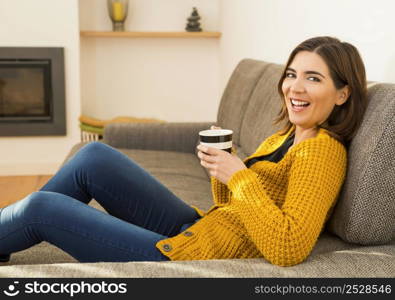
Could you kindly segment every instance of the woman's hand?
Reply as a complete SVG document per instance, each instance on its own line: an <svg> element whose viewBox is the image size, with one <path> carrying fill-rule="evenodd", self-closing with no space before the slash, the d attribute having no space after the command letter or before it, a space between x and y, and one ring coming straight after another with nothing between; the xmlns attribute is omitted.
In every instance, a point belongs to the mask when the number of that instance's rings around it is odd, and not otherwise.
<svg viewBox="0 0 395 300"><path fill-rule="evenodd" d="M210 175L213 176L223 183L226 184L235 172L239 171L246 168L246 167L242 160L238 157L227 152L223 150L218 149L201 145L197 145L198 153L198 157L200 158L202 166L209 170Z"/></svg>

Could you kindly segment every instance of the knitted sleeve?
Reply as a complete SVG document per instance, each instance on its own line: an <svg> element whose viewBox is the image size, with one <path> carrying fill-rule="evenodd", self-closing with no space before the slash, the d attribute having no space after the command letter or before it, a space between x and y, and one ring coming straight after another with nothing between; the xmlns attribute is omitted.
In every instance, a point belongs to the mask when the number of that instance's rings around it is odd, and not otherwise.
<svg viewBox="0 0 395 300"><path fill-rule="evenodd" d="M227 185L224 184L213 176L211 176L211 187L213 198L214 203L217 205L221 206L229 202L230 194L230 190L229 190Z"/></svg>
<svg viewBox="0 0 395 300"><path fill-rule="evenodd" d="M213 198L214 203L219 206L221 206L229 202L230 195L231 193L226 184L224 184L213 176L211 176L210 179L211 183L211 187ZM237 149L234 147L232 147L232 153L233 155L237 155Z"/></svg>
<svg viewBox="0 0 395 300"><path fill-rule="evenodd" d="M329 209L336 200L345 177L347 156L345 148L338 142L333 139L309 139L295 146L292 152L294 156L290 170L286 195L283 205L279 207L274 203L274 199L270 199L261 185L259 177L259 170L244 169L233 174L227 184L232 193L230 205L234 207L250 238L264 257L273 264L281 266L291 266L299 263L306 259L316 242L323 226Z"/></svg>

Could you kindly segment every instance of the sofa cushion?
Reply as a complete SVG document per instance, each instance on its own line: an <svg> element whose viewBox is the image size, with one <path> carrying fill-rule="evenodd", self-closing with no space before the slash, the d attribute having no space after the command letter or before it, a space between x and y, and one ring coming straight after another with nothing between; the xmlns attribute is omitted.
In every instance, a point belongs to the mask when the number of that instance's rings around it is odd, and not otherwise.
<svg viewBox="0 0 395 300"><path fill-rule="evenodd" d="M328 229L346 241L367 245L380 244L386 243L395 237L395 117L395 84L375 84L368 89L369 104L361 126L351 144L348 151L348 166L346 179L331 219L328 224Z"/></svg>
<svg viewBox="0 0 395 300"><path fill-rule="evenodd" d="M213 204L210 181L200 163L199 159L195 154L167 151L158 151L126 149L118 149L126 154L156 178L169 189L178 197L190 205L194 205L201 209L206 210Z"/></svg>
<svg viewBox="0 0 395 300"><path fill-rule="evenodd" d="M251 98L245 110L243 121L241 125L240 136L240 146L241 150L249 155L255 152L258 146L269 136L281 129L281 124L274 126L272 124L274 119L280 110L281 106L281 100L277 90L277 84L284 66L276 64L268 64L264 71L251 96Z"/></svg>
<svg viewBox="0 0 395 300"><path fill-rule="evenodd" d="M48 243L43 243L32 248L37 250L37 261L33 264L29 258L24 261L28 264L12 266L12 262L4 264L1 268L1 276L6 277L106 277L141 277L145 278L166 277L176 278L197 277L236 277L240 278L291 277L393 277L395 273L395 242L389 245L382 246L366 247L351 245L330 234L323 234L318 241L316 246L307 260L298 265L290 267L281 267L273 265L261 258L249 259L238 259L216 260L160 262L84 263L77 263L71 259L69 263L60 263L48 264L48 257L41 255L46 248L57 249ZM22 256L25 251L21 251L12 257Z"/></svg>
<svg viewBox="0 0 395 300"><path fill-rule="evenodd" d="M218 111L217 118L217 123L221 128L233 130L233 142L236 146L240 144L239 138L242 121L252 93L256 85L262 74L269 64L265 62L248 59L243 59L237 66L233 72L229 80L222 97Z"/></svg>

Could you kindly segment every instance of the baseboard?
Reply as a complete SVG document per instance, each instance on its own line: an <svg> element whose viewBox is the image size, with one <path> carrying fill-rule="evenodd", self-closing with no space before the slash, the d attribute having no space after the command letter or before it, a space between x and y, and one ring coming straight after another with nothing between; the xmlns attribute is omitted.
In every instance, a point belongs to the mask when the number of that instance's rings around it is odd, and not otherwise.
<svg viewBox="0 0 395 300"><path fill-rule="evenodd" d="M50 175L55 174L60 167L61 163L30 163L27 162L23 163L0 163L0 176L8 176L29 175Z"/></svg>

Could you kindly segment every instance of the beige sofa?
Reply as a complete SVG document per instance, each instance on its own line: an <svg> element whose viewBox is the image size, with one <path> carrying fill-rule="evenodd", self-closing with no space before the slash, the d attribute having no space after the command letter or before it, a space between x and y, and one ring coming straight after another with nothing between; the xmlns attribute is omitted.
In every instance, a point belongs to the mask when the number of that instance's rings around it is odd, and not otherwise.
<svg viewBox="0 0 395 300"><path fill-rule="evenodd" d="M374 83L369 86L369 104L363 123L349 149L347 177L333 214L310 256L301 264L291 267L280 267L272 265L264 259L157 262L102 263L79 263L62 251L44 242L29 249L13 254L11 261L0 266L0 277L395 277L395 124L395 84ZM198 131L215 124L234 130L234 143L241 158L251 154L264 139L279 129L270 123L279 109L280 100L276 90L276 84L281 73L282 66L261 61L247 59L240 62L231 77L222 97L216 121L203 123L129 124L113 124L107 127L104 134L104 142L122 151L139 163L182 199L203 209L208 209L212 203L209 178L200 164L195 152ZM73 147L68 158L84 144L82 143ZM90 205L103 209L93 200Z"/></svg>

